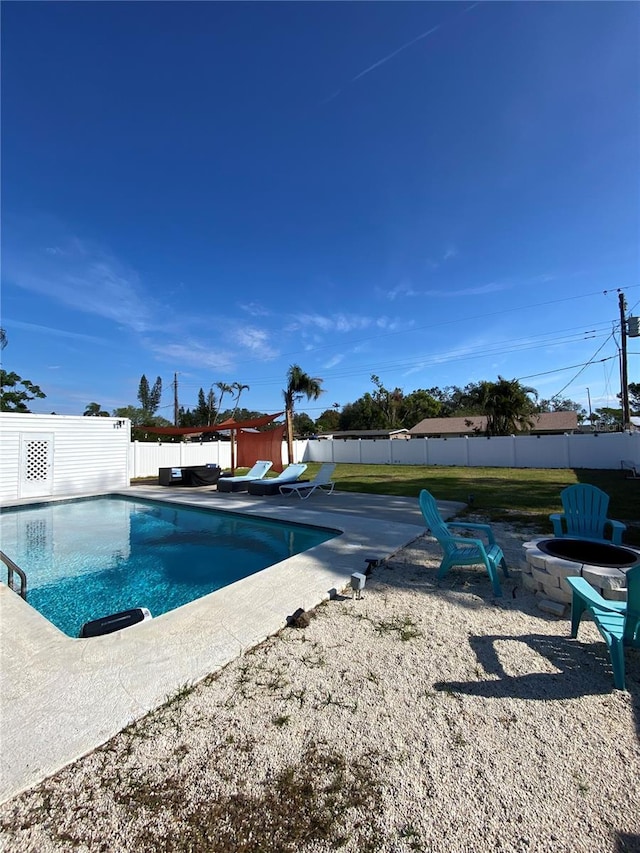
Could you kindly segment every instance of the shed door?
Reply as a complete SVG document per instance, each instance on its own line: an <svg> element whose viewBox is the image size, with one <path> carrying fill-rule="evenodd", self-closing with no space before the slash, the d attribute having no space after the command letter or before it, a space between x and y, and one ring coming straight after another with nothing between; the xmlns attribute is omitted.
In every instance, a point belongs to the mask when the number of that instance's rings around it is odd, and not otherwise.
<svg viewBox="0 0 640 853"><path fill-rule="evenodd" d="M19 497L26 497L47 496L53 494L53 455L54 437L52 433L43 434L29 433L22 433L20 437L20 464Z"/></svg>

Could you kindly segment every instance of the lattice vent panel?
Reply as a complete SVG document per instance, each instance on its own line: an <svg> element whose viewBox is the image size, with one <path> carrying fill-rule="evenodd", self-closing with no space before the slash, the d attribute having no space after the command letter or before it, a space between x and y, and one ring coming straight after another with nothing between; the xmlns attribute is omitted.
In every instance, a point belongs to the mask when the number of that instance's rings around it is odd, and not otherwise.
<svg viewBox="0 0 640 853"><path fill-rule="evenodd" d="M48 476L48 464L49 442L45 440L33 440L26 443L26 451L25 479L32 482L47 480Z"/></svg>

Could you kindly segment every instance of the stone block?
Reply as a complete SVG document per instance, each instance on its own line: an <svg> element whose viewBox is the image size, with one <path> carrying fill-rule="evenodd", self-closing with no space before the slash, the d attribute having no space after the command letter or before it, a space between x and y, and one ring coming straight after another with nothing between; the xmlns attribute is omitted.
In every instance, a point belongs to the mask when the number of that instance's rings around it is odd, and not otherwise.
<svg viewBox="0 0 640 853"><path fill-rule="evenodd" d="M572 593L565 590L560 587L558 588L551 588L547 587L546 590L548 597L555 601L565 604L570 604L572 600Z"/></svg>
<svg viewBox="0 0 640 853"><path fill-rule="evenodd" d="M532 550L527 553L526 558L532 567L540 569L545 569L547 557L543 552L537 551Z"/></svg>
<svg viewBox="0 0 640 853"><path fill-rule="evenodd" d="M541 589L541 585L532 575L522 573L522 584L523 588L531 592L537 592Z"/></svg>
<svg viewBox="0 0 640 853"><path fill-rule="evenodd" d="M544 588L560 588L560 577L555 577L544 571L534 568L532 572L532 577L540 583L541 583Z"/></svg>
<svg viewBox="0 0 640 853"><path fill-rule="evenodd" d="M560 589L569 594L570 595L572 595L572 589L570 586L564 578L560 578Z"/></svg>
<svg viewBox="0 0 640 853"><path fill-rule="evenodd" d="M537 605L539 609L545 612L558 617L563 617L565 614L566 606L560 602L554 601L547 598L541 598Z"/></svg>
<svg viewBox="0 0 640 853"><path fill-rule="evenodd" d="M579 576L583 567L582 563L570 561L560 558L548 556L545 565L546 571L550 574L562 578L570 576Z"/></svg>
<svg viewBox="0 0 640 853"><path fill-rule="evenodd" d="M627 584L626 575L624 571L611 568L596 566L589 566L585 565L582 574L585 579L593 586L600 589L625 589Z"/></svg>
<svg viewBox="0 0 640 853"><path fill-rule="evenodd" d="M602 597L608 600L615 601L627 601L627 589L606 589L606 588L602 590Z"/></svg>

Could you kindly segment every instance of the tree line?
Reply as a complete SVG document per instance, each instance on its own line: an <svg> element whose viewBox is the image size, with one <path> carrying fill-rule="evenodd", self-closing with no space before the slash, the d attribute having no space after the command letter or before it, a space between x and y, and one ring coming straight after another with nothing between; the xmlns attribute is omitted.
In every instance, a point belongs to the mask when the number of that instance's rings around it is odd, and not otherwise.
<svg viewBox="0 0 640 853"><path fill-rule="evenodd" d="M426 418L436 418L484 416L486 421L485 435L506 435L530 430L538 413L559 411L575 411L581 424L590 417L594 427L614 429L622 429L622 408L599 407L589 416L582 405L568 398L540 398L535 388L498 376L498 380L473 382L463 386L430 387L406 393L400 388L387 389L377 375L371 375L372 390L342 407L337 403L326 409L314 420L305 412L297 413L295 409L302 399L316 400L324 393L323 380L309 375L298 365L290 365L283 394L287 440L291 459L293 438L340 431L409 429ZM241 395L251 387L240 382L227 383L220 381L213 384L207 393L200 387L195 408L180 407L178 411L178 427L211 426L230 418L240 421L262 417L265 413L240 407ZM128 418L131 422L134 439L156 440L154 434L144 432L144 426L173 426L172 422L157 413L162 398L162 378L158 376L152 386L143 373L138 388L138 404L115 408L111 414L96 402L87 403L84 416ZM0 411L29 413L29 404L35 399L45 399L46 395L39 386L13 372L0 370ZM640 415L640 383L629 383L629 397L632 415ZM3 350L7 344L6 332L0 328L0 346ZM222 407L227 398L231 405Z"/></svg>

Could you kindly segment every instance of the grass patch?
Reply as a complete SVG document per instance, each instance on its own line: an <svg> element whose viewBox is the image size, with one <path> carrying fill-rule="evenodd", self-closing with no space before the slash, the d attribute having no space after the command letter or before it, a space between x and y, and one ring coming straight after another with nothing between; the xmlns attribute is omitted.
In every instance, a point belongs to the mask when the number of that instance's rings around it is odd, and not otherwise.
<svg viewBox="0 0 640 853"><path fill-rule="evenodd" d="M402 641L408 641L419 638L424 637L424 632L418 627L416 622L409 615L402 617L396 617L376 623L375 628L377 632L383 635L395 632Z"/></svg>
<svg viewBox="0 0 640 853"><path fill-rule="evenodd" d="M629 526L623 539L630 545L640 545L640 490L637 481L626 480L620 470L580 469L551 469L475 468L448 466L368 465L341 463L337 466L333 478L339 491L410 497L417 497L422 488L426 488L439 499L469 503L469 496L473 495L472 510L478 512L490 520L533 525L551 533L550 513L562 511L560 492L564 487L577 483L589 483L605 491L610 496L609 517L623 521ZM312 478L319 463L311 463L307 472Z"/></svg>
<svg viewBox="0 0 640 853"><path fill-rule="evenodd" d="M381 808L381 784L374 770L373 761L356 759L348 762L345 757L325 746L311 745L300 757L299 763L293 763L272 774L253 792L247 789L227 794L219 792L212 796L203 791L203 800L190 802L181 780L176 777L156 782L144 779L130 780L124 791L115 792L115 798L126 810L136 814L144 810L147 827L138 839L141 850L153 850L157 853L192 853L196 851L233 851L237 853L292 853L313 844L321 844L323 849L338 849L351 840L356 842L358 850L372 853L379 848L370 828L353 820L353 815L359 810L369 811Z"/></svg>

